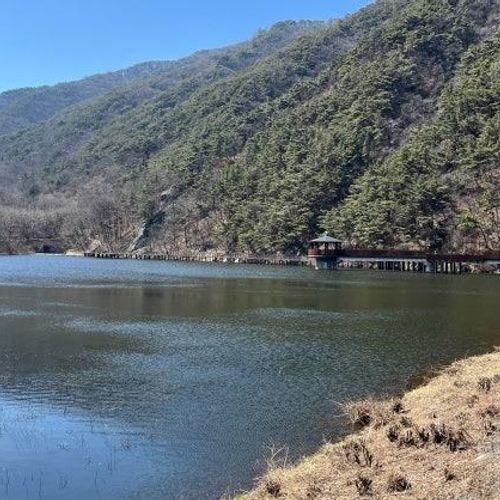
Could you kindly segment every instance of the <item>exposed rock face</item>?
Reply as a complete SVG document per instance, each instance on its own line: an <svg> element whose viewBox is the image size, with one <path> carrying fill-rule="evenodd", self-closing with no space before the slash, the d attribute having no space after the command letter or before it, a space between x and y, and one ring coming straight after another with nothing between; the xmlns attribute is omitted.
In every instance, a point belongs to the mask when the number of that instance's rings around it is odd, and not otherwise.
<svg viewBox="0 0 500 500"><path fill-rule="evenodd" d="M151 238L155 232L159 231L164 221L165 217L165 212L159 211L152 217L147 221L142 224L135 239L133 241L129 247L127 251L130 253L139 252L143 249L149 245Z"/></svg>

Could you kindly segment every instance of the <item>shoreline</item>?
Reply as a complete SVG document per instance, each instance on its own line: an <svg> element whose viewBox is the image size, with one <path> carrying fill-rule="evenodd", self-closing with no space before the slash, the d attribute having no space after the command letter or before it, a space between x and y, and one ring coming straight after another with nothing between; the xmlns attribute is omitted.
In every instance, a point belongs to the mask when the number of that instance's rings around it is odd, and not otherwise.
<svg viewBox="0 0 500 500"><path fill-rule="evenodd" d="M269 471L258 480L254 489L235 498L240 500L285 499L309 499L396 498L402 495L412 498L441 499L476 498L492 499L500 496L500 349L493 352L459 360L437 372L431 368L429 375L430 379L401 397L384 400L367 400L345 405L345 411L353 426L353 432L337 442L325 444L315 454L304 458L296 465L270 464Z"/></svg>
<svg viewBox="0 0 500 500"><path fill-rule="evenodd" d="M191 255L177 254L164 254L102 253L71 250L64 253L49 253L25 252L4 254L0 253L1 256L52 255L56 256L79 257L112 260L132 260L155 261L232 264L308 267L314 269L313 265L308 262L307 256L290 256L277 254L273 255L224 255L202 254ZM383 269L364 263L356 266L342 262L337 266L328 270L345 271L365 271L394 274L423 274L478 275L500 275L500 268L489 268L482 266L474 266L466 267L460 272L427 272L397 268Z"/></svg>
<svg viewBox="0 0 500 500"><path fill-rule="evenodd" d="M376 271L381 272L418 274L485 274L500 275L500 260L496 264L474 262L460 263L458 267L454 264L435 263L426 265L413 263L405 260L404 256L390 262L380 262L378 257L371 261L364 260L356 261L356 257L350 261L339 257L338 261L321 261L308 255L298 255L294 256L281 254L260 255L256 254L224 254L202 253L181 254L169 253L162 254L154 253L150 254L140 253L112 253L84 252L83 257L90 258L120 260L142 260L188 262L219 263L289 266L304 266L320 270Z"/></svg>

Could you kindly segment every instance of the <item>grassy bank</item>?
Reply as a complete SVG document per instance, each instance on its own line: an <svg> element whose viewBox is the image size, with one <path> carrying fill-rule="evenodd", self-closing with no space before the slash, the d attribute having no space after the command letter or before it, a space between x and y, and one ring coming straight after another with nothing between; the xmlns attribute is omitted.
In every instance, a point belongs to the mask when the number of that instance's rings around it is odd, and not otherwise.
<svg viewBox="0 0 500 500"><path fill-rule="evenodd" d="M382 401L369 400L347 405L345 410L357 431L337 443L324 445L316 454L291 467L274 465L258 483L253 491L239 498L247 500L282 498L305 499L346 499L362 497L383 498L396 498L401 496L423 499L454 499L463 498L486 499L500 498L500 350L456 362L426 384L397 399Z"/></svg>

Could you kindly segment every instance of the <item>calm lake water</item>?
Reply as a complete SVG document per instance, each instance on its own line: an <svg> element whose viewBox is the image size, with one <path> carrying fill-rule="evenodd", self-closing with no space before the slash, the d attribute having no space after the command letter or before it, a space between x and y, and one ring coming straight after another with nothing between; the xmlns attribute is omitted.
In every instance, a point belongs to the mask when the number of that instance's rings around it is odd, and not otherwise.
<svg viewBox="0 0 500 500"><path fill-rule="evenodd" d="M261 472L270 447L288 446L291 459L314 450L324 441L346 431L337 404L345 399L402 391L409 377L429 366L471 353L479 353L500 342L500 279L496 276L448 276L355 272L316 272L309 269L230 265L98 260L48 256L0 257L0 497L16 499L214 498L252 485L253 478Z"/></svg>

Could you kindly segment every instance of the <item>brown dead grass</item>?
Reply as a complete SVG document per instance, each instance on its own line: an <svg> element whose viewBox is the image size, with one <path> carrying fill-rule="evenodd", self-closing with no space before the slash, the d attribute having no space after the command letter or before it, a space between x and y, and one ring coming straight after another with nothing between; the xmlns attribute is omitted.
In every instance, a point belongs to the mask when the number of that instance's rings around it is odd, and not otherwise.
<svg viewBox="0 0 500 500"><path fill-rule="evenodd" d="M326 444L315 455L304 459L294 467L275 466L258 483L253 491L240 497L245 500L270 499L333 499L372 498L382 499L404 497L422 499L500 499L500 350L491 353L459 361L444 370L427 384L408 393L401 400L377 401L372 399L347 405L346 412L355 428L360 430L337 443Z"/></svg>

